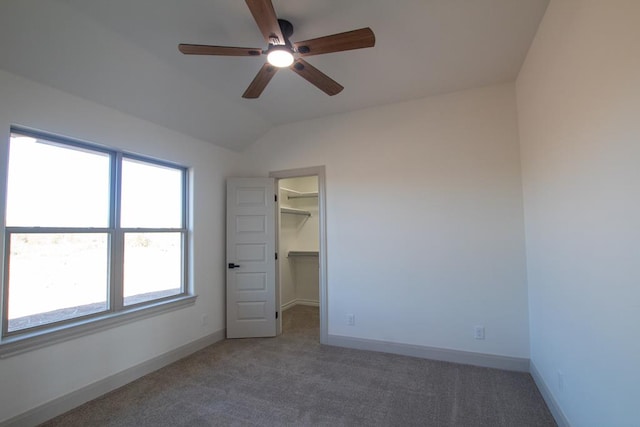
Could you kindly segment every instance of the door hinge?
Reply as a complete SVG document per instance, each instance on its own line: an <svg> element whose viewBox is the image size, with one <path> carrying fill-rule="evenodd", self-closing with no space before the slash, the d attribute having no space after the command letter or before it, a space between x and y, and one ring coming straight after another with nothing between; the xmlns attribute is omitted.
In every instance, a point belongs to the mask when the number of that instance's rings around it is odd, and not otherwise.
<svg viewBox="0 0 640 427"><path fill-rule="evenodd" d="M278 197L276 193L274 196L274 201L277 202L278 201Z"/></svg>
<svg viewBox="0 0 640 427"><path fill-rule="evenodd" d="M278 260L278 254L276 251L275 256L275 260Z"/></svg>
<svg viewBox="0 0 640 427"><path fill-rule="evenodd" d="M278 319L278 312L275 313L275 318Z"/></svg>

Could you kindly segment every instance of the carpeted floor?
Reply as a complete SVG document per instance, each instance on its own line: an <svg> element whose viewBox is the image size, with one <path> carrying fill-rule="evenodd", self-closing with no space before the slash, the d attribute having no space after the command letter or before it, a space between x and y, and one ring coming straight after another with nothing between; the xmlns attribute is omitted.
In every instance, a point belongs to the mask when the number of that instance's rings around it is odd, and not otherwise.
<svg viewBox="0 0 640 427"><path fill-rule="evenodd" d="M281 425L370 426L556 426L531 377L527 374L319 345L318 308L297 306L283 312L283 334L278 338L227 340L211 346L44 424L50 426L275 426Z"/></svg>

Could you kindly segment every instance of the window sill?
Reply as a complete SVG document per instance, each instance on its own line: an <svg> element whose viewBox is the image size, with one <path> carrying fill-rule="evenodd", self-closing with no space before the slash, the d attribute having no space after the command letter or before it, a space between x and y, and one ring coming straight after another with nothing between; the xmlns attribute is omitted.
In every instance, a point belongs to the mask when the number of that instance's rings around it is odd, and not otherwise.
<svg viewBox="0 0 640 427"><path fill-rule="evenodd" d="M32 332L26 332L22 334L6 337L0 340L0 358L6 358L39 348L69 340L115 327L145 318L175 310L195 304L197 295L180 295L178 297L142 306L138 306L115 313L109 313L99 316L70 323Z"/></svg>

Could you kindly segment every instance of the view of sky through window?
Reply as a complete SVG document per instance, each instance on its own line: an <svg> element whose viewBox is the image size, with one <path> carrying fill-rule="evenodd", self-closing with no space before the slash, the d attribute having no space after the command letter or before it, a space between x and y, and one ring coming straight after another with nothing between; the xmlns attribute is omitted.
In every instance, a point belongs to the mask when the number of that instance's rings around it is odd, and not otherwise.
<svg viewBox="0 0 640 427"><path fill-rule="evenodd" d="M109 156L104 154L40 143L36 139L13 134L11 138L8 181L6 226L88 227L107 227L109 210Z"/></svg>

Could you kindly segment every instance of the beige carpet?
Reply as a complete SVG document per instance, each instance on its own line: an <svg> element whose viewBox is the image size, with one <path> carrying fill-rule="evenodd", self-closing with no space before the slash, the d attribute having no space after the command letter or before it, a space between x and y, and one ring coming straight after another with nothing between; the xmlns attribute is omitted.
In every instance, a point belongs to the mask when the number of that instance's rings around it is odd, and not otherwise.
<svg viewBox="0 0 640 427"><path fill-rule="evenodd" d="M48 422L46 426L297 426L315 425L336 426L552 426L556 425L530 375L513 372L319 345L318 308L296 306L283 313L283 335L277 338L230 340L220 342Z"/></svg>

